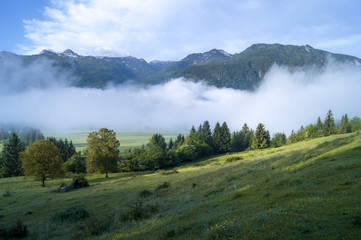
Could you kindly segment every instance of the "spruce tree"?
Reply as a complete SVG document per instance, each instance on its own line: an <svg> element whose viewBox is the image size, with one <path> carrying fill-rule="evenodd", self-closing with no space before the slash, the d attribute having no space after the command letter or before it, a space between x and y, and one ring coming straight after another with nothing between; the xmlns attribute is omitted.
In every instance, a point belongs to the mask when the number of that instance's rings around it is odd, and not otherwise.
<svg viewBox="0 0 361 240"><path fill-rule="evenodd" d="M336 133L336 129L334 120L333 115L331 110L329 110L327 114L326 118L324 122L323 128L323 132L324 136L329 136L335 133Z"/></svg>
<svg viewBox="0 0 361 240"><path fill-rule="evenodd" d="M350 133L351 131L351 124L348 118L348 117L346 113L343 117L342 115L341 125L339 131L339 133L343 134L344 133Z"/></svg>
<svg viewBox="0 0 361 240"><path fill-rule="evenodd" d="M22 166L20 157L20 153L24 151L25 149L25 145L20 139L16 133L12 133L11 136L7 142L5 142L1 153L0 163L3 173L4 177L7 177L18 176L22 175Z"/></svg>
<svg viewBox="0 0 361 240"><path fill-rule="evenodd" d="M265 130L265 126L261 123L259 123L256 130L255 135L252 142L252 149L261 149L269 147L270 143L270 137L269 132Z"/></svg>
<svg viewBox="0 0 361 240"><path fill-rule="evenodd" d="M203 124L202 128L200 134L201 132L201 137L204 142L210 146L212 146L212 133L209 122L207 121L206 120Z"/></svg>
<svg viewBox="0 0 361 240"><path fill-rule="evenodd" d="M221 140L222 131L219 122L217 122L214 128L212 138L213 142L212 140L212 146L215 152L218 153L220 152Z"/></svg>
<svg viewBox="0 0 361 240"><path fill-rule="evenodd" d="M229 129L225 121L222 125L221 128L220 144L219 151L221 153L225 153L230 151L231 149L231 134Z"/></svg>

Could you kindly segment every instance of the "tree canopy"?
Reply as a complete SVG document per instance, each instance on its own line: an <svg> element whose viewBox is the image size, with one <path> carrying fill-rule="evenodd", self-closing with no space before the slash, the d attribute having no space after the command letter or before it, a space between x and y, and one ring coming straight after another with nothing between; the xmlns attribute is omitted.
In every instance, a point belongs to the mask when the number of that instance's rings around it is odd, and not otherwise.
<svg viewBox="0 0 361 240"><path fill-rule="evenodd" d="M48 140L39 140L31 144L25 151L21 153L22 166L24 170L24 174L27 176L32 176L42 181L42 186L45 187L45 180L48 178L53 178L62 176L63 173L62 168L62 161L59 155L58 150L54 143L53 143Z"/></svg>
<svg viewBox="0 0 361 240"><path fill-rule="evenodd" d="M87 145L86 149L87 155L87 162L88 166L87 167L90 171L94 170L98 170L103 173L105 173L105 176L108 177L108 173L116 170L119 153L119 149L120 144L116 137L116 133L112 130L105 128L101 128L99 131L93 132L88 135L87 140Z"/></svg>

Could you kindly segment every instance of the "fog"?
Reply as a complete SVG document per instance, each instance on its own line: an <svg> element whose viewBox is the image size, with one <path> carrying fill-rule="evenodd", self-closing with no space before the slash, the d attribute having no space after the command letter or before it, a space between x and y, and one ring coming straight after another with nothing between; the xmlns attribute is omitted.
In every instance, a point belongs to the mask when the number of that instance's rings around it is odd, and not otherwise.
<svg viewBox="0 0 361 240"><path fill-rule="evenodd" d="M332 110L336 119L340 119L343 114L347 113L350 117L361 116L361 93L361 71L360 67L329 63L327 67L321 71L316 71L312 69L305 70L291 71L281 66L274 65L265 76L262 85L254 92L250 92L225 88L220 89L209 86L201 82L196 83L185 79L173 79L162 85L143 87L128 84L104 89L89 89L70 87L65 84L68 75L60 74L58 70L45 62L38 62L30 66L15 67L10 63L0 69L0 81L1 85L0 96L0 122L5 123L24 124L46 130L95 129L105 127L117 130L131 129L170 130L181 131L189 129L193 125L197 126L207 120L211 123L212 128L217 121L221 122L226 121L232 131L240 129L245 122L254 129L261 121L271 133L282 132L289 134L292 129L298 130L301 126L316 122L318 116L324 119L328 109ZM46 80L47 84L38 84ZM23 81L30 87L24 87Z"/></svg>

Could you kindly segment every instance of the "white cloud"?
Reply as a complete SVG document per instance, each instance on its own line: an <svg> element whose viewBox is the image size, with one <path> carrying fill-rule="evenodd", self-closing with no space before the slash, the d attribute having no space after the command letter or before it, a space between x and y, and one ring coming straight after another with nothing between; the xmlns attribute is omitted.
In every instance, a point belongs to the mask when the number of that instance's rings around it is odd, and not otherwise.
<svg viewBox="0 0 361 240"><path fill-rule="evenodd" d="M8 90L0 94L0 107L2 115L1 122L24 124L50 130L61 129L78 129L107 127L113 129L169 129L181 131L188 129L193 125L197 126L207 120L214 126L217 121L221 122L226 121L232 130L239 130L245 122L255 129L258 123L262 122L272 133L279 132L290 133L292 129L297 130L303 125L307 125L316 121L319 115L323 119L329 109L333 110L336 119L340 119L343 114L347 113L351 117L356 115L361 117L361 111L359 105L361 98L359 91L361 87L361 69L354 67L330 63L328 67L321 71L298 71L292 72L282 67L275 66L266 74L264 82L256 92L249 92L225 88L221 89L180 79L175 79L165 84L148 87L144 87L129 85L122 85L115 88L111 87L103 90L75 88L60 84L65 75L60 75L56 68L49 67L48 63L40 62L27 66L14 62L0 67L0 79L8 79L1 82L2 87ZM25 80L30 74L33 79L53 79L52 83L43 88L39 88L39 84L34 84L29 88L19 89L17 84ZM3 76L10 72L17 72L12 75Z"/></svg>
<svg viewBox="0 0 361 240"><path fill-rule="evenodd" d="M70 48L83 55L125 55L129 54L149 60L178 60L190 53L207 51L213 48L220 48L233 53L242 51L251 44L261 42L290 44L323 46L330 51L334 49L344 53L361 56L360 40L354 37L359 31L361 19L359 13L353 13L353 9L358 9L358 0L350 0L345 4L338 1L311 0L301 1L279 1L251 0L244 1L232 0L223 1L219 0L213 1L199 0L195 1L187 0L180 1L172 0L53 0L51 5L45 8L44 19L25 20L26 37L31 40L31 45L21 47L28 53L37 53L44 49L50 49L61 51ZM341 48L339 41L342 35L343 42Z"/></svg>

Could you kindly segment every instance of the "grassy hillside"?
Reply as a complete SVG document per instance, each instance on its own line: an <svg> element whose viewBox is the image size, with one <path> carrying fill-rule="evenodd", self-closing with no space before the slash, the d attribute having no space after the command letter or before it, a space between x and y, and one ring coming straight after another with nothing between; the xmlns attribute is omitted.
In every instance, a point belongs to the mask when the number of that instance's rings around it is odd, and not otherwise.
<svg viewBox="0 0 361 240"><path fill-rule="evenodd" d="M361 235L361 133L353 134L337 135L298 143L278 148L215 156L179 167L174 171L128 173L112 174L108 180L102 175L89 175L90 187L63 193L51 192L63 182L68 183L71 179L46 180L46 187L42 188L39 181L23 177L0 179L0 212L3 216L0 220L0 226L6 226L20 219L29 229L28 239L215 239L359 239ZM90 215L82 220L72 222L63 218L63 222L59 221L59 213L74 206L79 210L86 210ZM69 219L76 219L77 215L68 211Z"/></svg>

